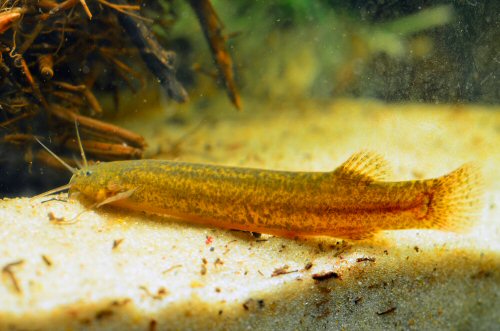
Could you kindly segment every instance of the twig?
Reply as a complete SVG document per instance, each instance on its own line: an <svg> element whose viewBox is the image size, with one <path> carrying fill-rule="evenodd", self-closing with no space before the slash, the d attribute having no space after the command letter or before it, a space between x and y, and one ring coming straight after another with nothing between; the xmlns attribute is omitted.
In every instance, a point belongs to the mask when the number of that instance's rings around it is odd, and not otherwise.
<svg viewBox="0 0 500 331"><path fill-rule="evenodd" d="M174 53L164 50L155 37L144 23L144 22L122 12L117 14L120 23L131 39L134 44L139 50L143 60L149 69L156 77L166 92L169 97L179 102L184 102L188 100L188 96L183 86L177 80L175 76L175 70L173 65L174 59ZM126 5L125 0L118 0L120 4Z"/></svg>
<svg viewBox="0 0 500 331"><path fill-rule="evenodd" d="M219 71L219 75L224 82L228 96L236 108L240 110L242 107L241 99L234 79L233 64L232 59L226 48L226 39L222 34L223 27L222 24L209 0L189 0L189 3L193 9L197 16L210 47L214 60Z"/></svg>

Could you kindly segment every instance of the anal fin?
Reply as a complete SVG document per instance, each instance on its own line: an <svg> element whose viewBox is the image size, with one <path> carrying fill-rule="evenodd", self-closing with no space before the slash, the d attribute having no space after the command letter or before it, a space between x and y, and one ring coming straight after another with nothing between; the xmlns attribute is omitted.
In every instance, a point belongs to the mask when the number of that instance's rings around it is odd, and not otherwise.
<svg viewBox="0 0 500 331"><path fill-rule="evenodd" d="M372 238L375 234L375 232L371 230L366 230L368 231L358 231L342 235L341 238L349 240L363 240Z"/></svg>

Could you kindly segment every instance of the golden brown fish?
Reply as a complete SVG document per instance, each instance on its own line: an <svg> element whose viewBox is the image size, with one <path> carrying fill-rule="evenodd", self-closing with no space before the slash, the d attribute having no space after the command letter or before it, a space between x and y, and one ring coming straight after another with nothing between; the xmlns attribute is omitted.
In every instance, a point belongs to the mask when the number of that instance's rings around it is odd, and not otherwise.
<svg viewBox="0 0 500 331"><path fill-rule="evenodd" d="M477 216L481 206L481 183L479 171L471 165L465 165L447 175L434 179L394 182L381 181L386 171L385 161L378 155L368 152L361 152L355 154L333 172L291 172L153 160L120 161L96 164L77 170L66 188L70 188L70 193L79 192L100 206L107 204L121 208L169 216L186 221L220 228L235 229L292 237L299 236L329 236L351 239L363 239L383 230L416 229L434 229L448 231L457 231L468 227Z"/></svg>

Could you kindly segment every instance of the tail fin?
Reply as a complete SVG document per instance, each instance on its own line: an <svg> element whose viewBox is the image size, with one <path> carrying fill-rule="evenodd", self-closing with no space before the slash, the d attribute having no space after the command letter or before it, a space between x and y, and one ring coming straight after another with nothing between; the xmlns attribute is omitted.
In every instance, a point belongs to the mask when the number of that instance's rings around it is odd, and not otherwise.
<svg viewBox="0 0 500 331"><path fill-rule="evenodd" d="M480 169L471 164L466 164L449 174L434 180L431 188L432 196L432 201L430 201L428 213L425 218L430 228L447 231L462 232L470 228L479 217L483 204L483 183Z"/></svg>

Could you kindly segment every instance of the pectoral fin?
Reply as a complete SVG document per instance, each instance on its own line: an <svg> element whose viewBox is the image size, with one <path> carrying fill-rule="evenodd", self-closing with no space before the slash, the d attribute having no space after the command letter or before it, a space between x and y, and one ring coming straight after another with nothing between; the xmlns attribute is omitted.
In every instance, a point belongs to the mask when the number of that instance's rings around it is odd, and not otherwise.
<svg viewBox="0 0 500 331"><path fill-rule="evenodd" d="M134 189L128 190L123 192L117 193L105 199L98 204L97 205L96 207L98 208L104 205L113 203L114 202L125 199L129 198L136 190L135 187Z"/></svg>

